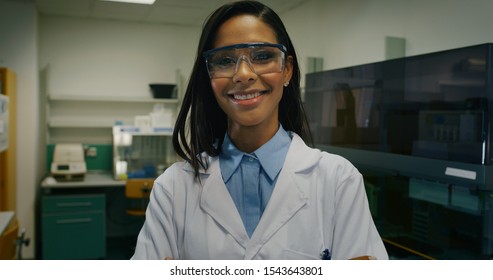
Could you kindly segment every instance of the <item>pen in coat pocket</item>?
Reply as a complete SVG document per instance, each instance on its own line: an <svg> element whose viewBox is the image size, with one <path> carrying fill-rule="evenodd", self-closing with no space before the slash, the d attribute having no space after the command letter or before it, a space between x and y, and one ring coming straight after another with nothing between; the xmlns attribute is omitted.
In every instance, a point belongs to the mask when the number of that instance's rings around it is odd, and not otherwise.
<svg viewBox="0 0 493 280"><path fill-rule="evenodd" d="M322 251L321 255L321 259L324 260L330 260L331 258L330 251L327 249L326 249Z"/></svg>

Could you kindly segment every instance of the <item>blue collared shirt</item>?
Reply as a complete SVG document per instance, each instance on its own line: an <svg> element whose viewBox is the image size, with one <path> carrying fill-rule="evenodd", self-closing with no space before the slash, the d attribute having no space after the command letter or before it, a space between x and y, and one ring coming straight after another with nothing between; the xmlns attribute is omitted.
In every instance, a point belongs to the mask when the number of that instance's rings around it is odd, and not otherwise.
<svg viewBox="0 0 493 280"><path fill-rule="evenodd" d="M282 168L291 140L290 134L283 129L282 125L279 125L278 131L270 140L255 151L249 154L241 151L233 144L229 136L226 133L222 147L222 151L219 156L222 177L243 221L246 231L250 237L255 229L266 207L272 193L279 174Z"/></svg>

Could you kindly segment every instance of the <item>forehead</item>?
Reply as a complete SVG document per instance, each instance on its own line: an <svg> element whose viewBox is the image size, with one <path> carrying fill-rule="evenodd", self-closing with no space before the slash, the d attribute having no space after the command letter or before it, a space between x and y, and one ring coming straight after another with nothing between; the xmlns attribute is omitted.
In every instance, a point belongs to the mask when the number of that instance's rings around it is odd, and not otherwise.
<svg viewBox="0 0 493 280"><path fill-rule="evenodd" d="M254 42L260 42L277 43L276 35L273 29L267 24L255 16L249 15L238 15L226 21L221 25L216 34L213 48L221 47L236 44Z"/></svg>

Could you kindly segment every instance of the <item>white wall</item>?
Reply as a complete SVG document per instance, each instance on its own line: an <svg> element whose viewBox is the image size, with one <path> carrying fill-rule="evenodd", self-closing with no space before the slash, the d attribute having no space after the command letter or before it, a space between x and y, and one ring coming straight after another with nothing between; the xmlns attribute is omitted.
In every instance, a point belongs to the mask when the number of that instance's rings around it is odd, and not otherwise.
<svg viewBox="0 0 493 280"><path fill-rule="evenodd" d="M311 0L281 15L297 48L303 73L306 67L306 58L310 56L324 57L324 69L331 69L385 60L385 36L402 37L406 39L406 55L413 55L493 41L493 33L488 29L493 23L493 19L489 14L493 7L493 0L412 0ZM55 17L40 17L40 64L42 68L49 64L48 91L53 94L114 95L137 96L149 94L147 84L151 82L175 82L175 69L180 69L187 78L191 68L200 28L142 24L118 21L101 21Z"/></svg>
<svg viewBox="0 0 493 280"><path fill-rule="evenodd" d="M17 83L17 113L16 117L17 123L17 197L17 214L21 226L27 229L27 237L31 238L32 243L23 249L23 258L33 258L35 245L34 241L35 224L36 188L40 179L39 169L39 149L38 140L40 136L38 122L38 113L39 95L37 53L38 46L37 39L37 11L34 5L29 1L10 1L0 0L0 66L9 68L16 73Z"/></svg>
<svg viewBox="0 0 493 280"><path fill-rule="evenodd" d="M493 1L489 0L384 0L311 0L282 15L289 32L300 56L300 64L305 67L306 56L323 57L325 70L385 60L385 36L402 37L406 39L406 56L414 55L472 45L489 42L493 42L493 33L491 29L493 22L491 15L493 8Z"/></svg>
<svg viewBox="0 0 493 280"><path fill-rule="evenodd" d="M41 16L40 21L40 68L48 67L47 94L64 95L150 97L149 83L176 83L176 69L188 74L191 70L198 39L198 28L117 21L80 19L74 18Z"/></svg>

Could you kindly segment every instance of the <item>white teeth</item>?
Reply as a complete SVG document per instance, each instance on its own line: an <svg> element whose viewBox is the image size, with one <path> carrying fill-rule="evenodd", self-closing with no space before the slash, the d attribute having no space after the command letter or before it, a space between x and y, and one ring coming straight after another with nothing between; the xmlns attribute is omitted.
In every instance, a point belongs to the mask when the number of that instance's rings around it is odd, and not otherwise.
<svg viewBox="0 0 493 280"><path fill-rule="evenodd" d="M256 93L246 94L235 94L234 97L235 99L242 100L252 99L257 97L261 95L261 93L259 92L254 92Z"/></svg>

